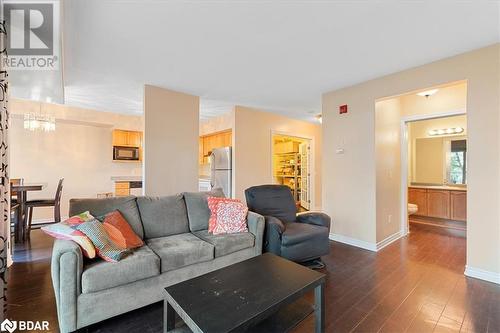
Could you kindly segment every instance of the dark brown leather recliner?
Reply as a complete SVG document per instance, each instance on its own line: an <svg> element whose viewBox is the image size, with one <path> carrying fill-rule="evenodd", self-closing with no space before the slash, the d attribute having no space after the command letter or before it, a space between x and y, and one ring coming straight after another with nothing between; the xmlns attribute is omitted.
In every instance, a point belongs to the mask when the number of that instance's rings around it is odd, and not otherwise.
<svg viewBox="0 0 500 333"><path fill-rule="evenodd" d="M284 185L262 185L249 188L245 190L246 199L249 210L264 216L266 224L265 229L263 251L270 252L296 262L304 262L313 260L328 254L330 249L329 240L329 233L331 220L329 216L323 213L317 212L312 212L302 213L297 215L297 209L290 188Z"/></svg>

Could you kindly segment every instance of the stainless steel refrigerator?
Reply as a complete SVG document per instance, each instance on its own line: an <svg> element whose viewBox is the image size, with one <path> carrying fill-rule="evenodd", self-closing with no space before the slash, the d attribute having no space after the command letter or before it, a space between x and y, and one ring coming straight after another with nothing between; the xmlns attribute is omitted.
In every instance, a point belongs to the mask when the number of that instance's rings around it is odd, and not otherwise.
<svg viewBox="0 0 500 333"><path fill-rule="evenodd" d="M231 147L225 147L212 150L210 157L211 178L210 183L212 188L222 188L223 191L226 197L230 198L232 195L232 151Z"/></svg>

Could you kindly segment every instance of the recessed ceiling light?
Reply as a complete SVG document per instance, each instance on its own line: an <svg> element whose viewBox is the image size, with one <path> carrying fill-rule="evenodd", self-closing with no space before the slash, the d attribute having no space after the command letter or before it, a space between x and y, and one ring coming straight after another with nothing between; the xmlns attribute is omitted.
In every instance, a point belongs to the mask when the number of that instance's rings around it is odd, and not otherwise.
<svg viewBox="0 0 500 333"><path fill-rule="evenodd" d="M427 97L427 98L432 95L434 94L439 90L437 89L430 89L432 90L428 90L417 93L418 96Z"/></svg>

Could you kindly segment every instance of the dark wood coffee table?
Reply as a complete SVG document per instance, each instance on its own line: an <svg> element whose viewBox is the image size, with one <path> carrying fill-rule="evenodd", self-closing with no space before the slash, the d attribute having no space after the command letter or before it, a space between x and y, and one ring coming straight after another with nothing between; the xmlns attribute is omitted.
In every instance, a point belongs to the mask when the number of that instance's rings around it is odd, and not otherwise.
<svg viewBox="0 0 500 333"><path fill-rule="evenodd" d="M325 319L324 308L324 291L325 275L307 268L295 263L272 254L268 253L165 288L164 319L164 333L175 328L175 311L193 332L214 333L220 333L246 330L276 313L279 309L296 301L307 292L314 289L315 299L314 311L315 315L315 332L324 332Z"/></svg>

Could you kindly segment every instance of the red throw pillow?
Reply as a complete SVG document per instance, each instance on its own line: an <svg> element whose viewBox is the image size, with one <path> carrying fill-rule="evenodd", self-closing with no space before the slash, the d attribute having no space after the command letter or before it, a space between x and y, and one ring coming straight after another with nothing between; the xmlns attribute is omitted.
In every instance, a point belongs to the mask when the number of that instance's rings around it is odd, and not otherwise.
<svg viewBox="0 0 500 333"><path fill-rule="evenodd" d="M219 203L222 202L241 202L240 200L236 199L227 198L221 197L215 197L209 196L207 199L208 206L211 212L208 225L208 232L213 232L213 230L216 224L217 214L217 208Z"/></svg>
<svg viewBox="0 0 500 333"><path fill-rule="evenodd" d="M122 249L131 249L143 246L143 242L135 233L121 213L117 210L109 213L102 217L99 217L99 219L103 224L103 226L110 240L118 247Z"/></svg>
<svg viewBox="0 0 500 333"><path fill-rule="evenodd" d="M238 200L239 201L222 201L218 203L217 208L217 215L213 232L214 235L229 233L248 232L246 220L248 209L242 202Z"/></svg>

